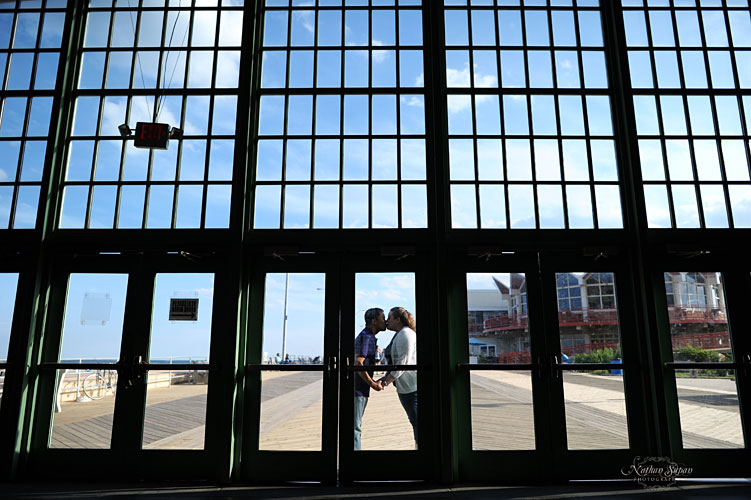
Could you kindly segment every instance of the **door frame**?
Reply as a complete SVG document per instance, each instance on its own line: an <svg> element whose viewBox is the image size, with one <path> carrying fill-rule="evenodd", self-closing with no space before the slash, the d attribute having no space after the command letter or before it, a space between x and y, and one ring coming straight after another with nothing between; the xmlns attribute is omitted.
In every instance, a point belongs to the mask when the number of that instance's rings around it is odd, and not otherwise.
<svg viewBox="0 0 751 500"><path fill-rule="evenodd" d="M25 419L25 406L30 394L27 389L29 381L29 366L31 362L33 349L32 336L33 326L35 319L33 298L38 291L39 286L36 276L38 253L29 251L1 255L0 272L18 274L17 286L15 292L13 315L10 319L10 331L6 363L0 365L0 369L5 371L0 408L0 468L0 479L9 479L16 474L20 463L22 444L22 436Z"/></svg>
<svg viewBox="0 0 751 500"><path fill-rule="evenodd" d="M751 288L751 268L747 260L721 251L716 253L698 251L682 253L667 252L654 258L648 271L654 293L654 300L657 322L657 334L653 340L656 356L652 366L662 418L663 444L671 459L693 469L692 477L746 477L751 459L751 398L745 397L751 390L751 341L746 333L751 331L751 320L746 313L748 306L748 292ZM741 424L745 440L745 447L737 449L683 449L677 389L673 371L686 364L673 363L672 345L664 279L664 272L681 271L686 272L718 272L722 274L731 342L734 358L733 363L722 363L722 368L735 369ZM707 363L705 368L712 368L713 363Z"/></svg>
<svg viewBox="0 0 751 500"><path fill-rule="evenodd" d="M85 478L100 475L109 479L140 477L151 479L225 479L230 477L234 379L237 336L235 324L237 301L228 299L239 286L238 278L232 274L232 257L226 254L177 252L149 254L137 253L111 254L93 252L89 254L61 253L56 256L51 277L44 331L40 339L41 350L36 368L38 375L27 470L30 477L44 477L56 479ZM211 324L210 362L206 367L210 372L207 401L205 445L204 450L150 450L141 448L147 389L145 374L151 370L165 368L144 362L136 366L133 360L140 355L144 360L148 356L156 273L199 273L214 273L213 310ZM79 449L49 448L56 387L57 370L65 367L59 361L69 278L74 273L128 274L124 319L118 363L108 365L119 371L117 397L115 401L110 449ZM134 386L125 391L125 371L133 376ZM63 464L86 464L86 468L68 468Z"/></svg>
<svg viewBox="0 0 751 500"><path fill-rule="evenodd" d="M435 318L429 313L432 296L429 292L432 278L427 272L430 259L428 255L420 256L414 249L410 248L353 257L339 251L317 254L267 255L254 260L250 283L247 360L244 393L246 404L242 458L242 477L253 482L264 482L286 480L319 481L324 483L405 479L420 480L439 477L438 434L439 421L428 416L437 414L438 384L430 385L423 376L418 376L420 391L420 408L426 408L418 414L420 430L419 450L367 451L354 452L352 427L354 394L353 375L356 370L347 365L347 356L339 354L353 350L355 334L348 325L354 325L355 273L411 272L415 274L415 300L421 331L433 331ZM262 365L264 298L266 273L326 273L325 318L338 318L324 323L324 365L305 370L332 373L323 381L322 451L258 451L261 404L261 370L298 371L306 365L280 366ZM426 336L428 341L418 342L418 359L429 359L425 371L437 375L438 365L436 351L438 340L435 336Z"/></svg>
<svg viewBox="0 0 751 500"><path fill-rule="evenodd" d="M558 254L529 251L504 254L460 257L452 277L453 285L450 327L453 356L451 369L456 369L452 391L452 403L456 425L455 440L458 456L459 480L479 480L498 479L519 481L540 480L539 469L544 466L552 472L543 479L550 480L623 478L620 471L631 463L635 455L648 453L650 443L644 374L639 369L643 354L639 349L642 333L635 315L634 285L630 282L632 274L629 269L628 259L602 252L589 256L562 253ZM556 272L569 272L590 271L613 272L616 276L616 293L622 349L627 362L618 368L625 368L624 382L630 443L628 449L606 450L567 450L565 411L561 371L574 368L559 363L561 352L558 322ZM530 363L504 366L468 365L466 274L476 272L525 273L527 285L528 318L530 331ZM472 450L471 407L469 380L470 370L529 370L532 378L536 450ZM623 332L634 332L627 336Z"/></svg>
<svg viewBox="0 0 751 500"><path fill-rule="evenodd" d="M585 255L571 255L550 253L540 256L547 331L548 353L561 359L560 335L558 321L557 284L554 274L562 272L606 272L614 274L614 279L619 335L623 361L617 368L623 370L623 385L629 441L629 448L617 449L570 450L567 445L564 393L562 376L555 376L555 372L569 371L578 368L576 363L566 364L552 362L551 369L553 376L553 390L551 394L551 422L557 439L554 443L557 467L561 469L560 479L623 479L622 469L629 467L637 456L655 456L654 439L655 432L651 426L648 406L651 392L643 360L647 358L647 353L643 348L645 336L639 320L634 272L627 254L621 249L608 248ZM609 369L607 365L581 364L582 370Z"/></svg>

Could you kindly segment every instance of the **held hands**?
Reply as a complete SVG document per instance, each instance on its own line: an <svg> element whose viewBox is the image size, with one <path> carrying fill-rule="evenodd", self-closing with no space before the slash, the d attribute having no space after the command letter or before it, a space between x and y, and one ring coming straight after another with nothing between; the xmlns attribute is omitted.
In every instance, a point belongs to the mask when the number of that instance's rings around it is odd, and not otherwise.
<svg viewBox="0 0 751 500"><path fill-rule="evenodd" d="M371 388L375 390L375 391L379 391L383 390L384 386L382 382L382 378L381 380L375 381L372 382Z"/></svg>

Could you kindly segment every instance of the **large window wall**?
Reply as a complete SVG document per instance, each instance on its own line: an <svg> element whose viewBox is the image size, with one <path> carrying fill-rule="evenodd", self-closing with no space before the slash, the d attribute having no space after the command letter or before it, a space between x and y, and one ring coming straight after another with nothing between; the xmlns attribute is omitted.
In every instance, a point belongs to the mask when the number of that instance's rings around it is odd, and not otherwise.
<svg viewBox="0 0 751 500"><path fill-rule="evenodd" d="M572 388L590 375L608 383L618 405L617 438L599 448L619 451L615 475L642 443L651 456L678 450L745 447L748 411L742 392L748 344L729 332L743 330L742 298L751 284L742 241L751 226L751 16L747 0L258 0L88 0L84 2L33 0L0 2L0 219L2 272L11 278L15 311L6 307L0 325L12 336L0 423L29 451L29 469L43 452L51 465L58 463L66 429L86 429L66 411L40 416L57 391L60 405L79 405L79 373L55 376L69 344L51 345L55 332L50 307L83 328L89 319L70 301L59 263L104 254L81 274L134 276L123 290L135 311L149 310L154 276L180 272L194 280L195 266L211 254L231 271L200 270L218 278L216 284L168 285L172 298L209 296L222 308L203 337L200 354L156 350L124 334L126 350L107 354L126 385L131 359L192 359L226 355L211 382L222 389L209 393L203 366L195 388L193 441L166 446L187 428L161 433L152 412L133 420L133 407L170 411L157 390L173 386L171 368L149 367L147 392L118 391L127 420L106 420L106 440L95 445L158 475L164 466L209 475L220 469L228 481L251 447L266 450L262 434L268 399L247 382L258 366L246 364L264 349L259 334L263 266L273 261L273 274L321 274L333 285L323 307L333 319L353 300L400 301L398 293L381 300L345 277L419 262L426 309L423 346L434 346L423 358L449 386L425 386L420 405L433 414L434 442L462 437L456 396L470 395L468 423L488 432L449 460L474 449L546 451L567 474L579 465L561 452L596 449L573 425L590 420L580 406L594 402ZM493 388L514 384L521 369L525 399L539 381L559 392L558 410L550 412L551 390L537 388L539 417L525 405L521 441L500 447L494 434ZM155 121L182 130L164 151L134 148L136 122ZM487 393L462 385L462 349L508 373L465 377ZM724 416L732 426L728 440L701 429L691 413L709 401L701 422ZM512 470L480 455L474 467L459 466L458 476L493 468L489 478ZM183 448L175 460L141 454L152 462L133 460L136 448ZM127 331L148 331L150 318L126 316ZM603 367L570 368L598 350ZM263 401L257 424L235 417ZM280 298L278 306L305 315L304 304ZM723 366L684 367L703 358ZM472 276L501 276L473 287ZM337 371L336 361L325 360L317 368ZM398 279L382 288L410 288ZM166 302L156 309L168 319ZM166 346L185 348L174 338ZM462 287L469 287L464 310Z"/></svg>
<svg viewBox="0 0 751 500"><path fill-rule="evenodd" d="M217 1L116 1L91 0L85 10L85 31L81 49L74 94L74 117L67 145L61 215L58 227L63 229L224 228L228 227L234 157L240 57L243 17L242 1L223 1L220 10ZM184 131L184 139L171 141L167 150L136 149L132 138L122 139L118 126L122 124L135 128L137 122L164 122Z"/></svg>
<svg viewBox="0 0 751 500"><path fill-rule="evenodd" d="M475 1L445 0L446 69L451 197L451 224L453 228L603 229L623 227L609 85L599 2L595 0L561 1Z"/></svg>
<svg viewBox="0 0 751 500"><path fill-rule="evenodd" d="M707 0L643 1L623 0L623 15L640 156L649 228L751 228L751 184L749 180L749 126L751 122L751 96L743 95L751 86L751 20L747 0Z"/></svg>
<svg viewBox="0 0 751 500"><path fill-rule="evenodd" d="M423 55L423 20L420 0L351 0L289 1L267 0L264 8L255 196L253 228L258 229L299 228L427 228L425 81Z"/></svg>
<svg viewBox="0 0 751 500"><path fill-rule="evenodd" d="M65 1L56 0L34 1L0 2L0 229L34 229L36 225L42 178L47 150L54 91L57 86L58 65L65 18Z"/></svg>

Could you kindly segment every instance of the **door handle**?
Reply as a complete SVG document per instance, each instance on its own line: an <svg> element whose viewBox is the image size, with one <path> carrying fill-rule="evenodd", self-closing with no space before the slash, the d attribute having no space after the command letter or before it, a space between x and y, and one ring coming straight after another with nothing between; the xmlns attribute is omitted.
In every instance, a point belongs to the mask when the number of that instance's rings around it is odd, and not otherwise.
<svg viewBox="0 0 751 500"><path fill-rule="evenodd" d="M337 372L337 360L336 356L331 356L326 366L326 375L330 377Z"/></svg>
<svg viewBox="0 0 751 500"><path fill-rule="evenodd" d="M346 357L345 360L346 360L345 369L345 379L348 380L349 380L350 376L350 361L349 357Z"/></svg>
<svg viewBox="0 0 751 500"><path fill-rule="evenodd" d="M551 376L555 379L560 377L560 362L557 354L551 357L550 368L551 366Z"/></svg>
<svg viewBox="0 0 751 500"><path fill-rule="evenodd" d="M538 378L540 379L544 378L544 376L543 372L544 366L542 356L537 356L535 366L536 364L535 368L534 368Z"/></svg>

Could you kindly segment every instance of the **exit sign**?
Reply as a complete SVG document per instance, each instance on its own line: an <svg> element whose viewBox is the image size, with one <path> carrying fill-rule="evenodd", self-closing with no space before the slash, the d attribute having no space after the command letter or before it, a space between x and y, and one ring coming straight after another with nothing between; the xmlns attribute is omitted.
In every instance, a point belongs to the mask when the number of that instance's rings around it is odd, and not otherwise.
<svg viewBox="0 0 751 500"><path fill-rule="evenodd" d="M138 122L136 125L134 146L138 148L157 149L168 150L169 134L169 124L157 123Z"/></svg>

